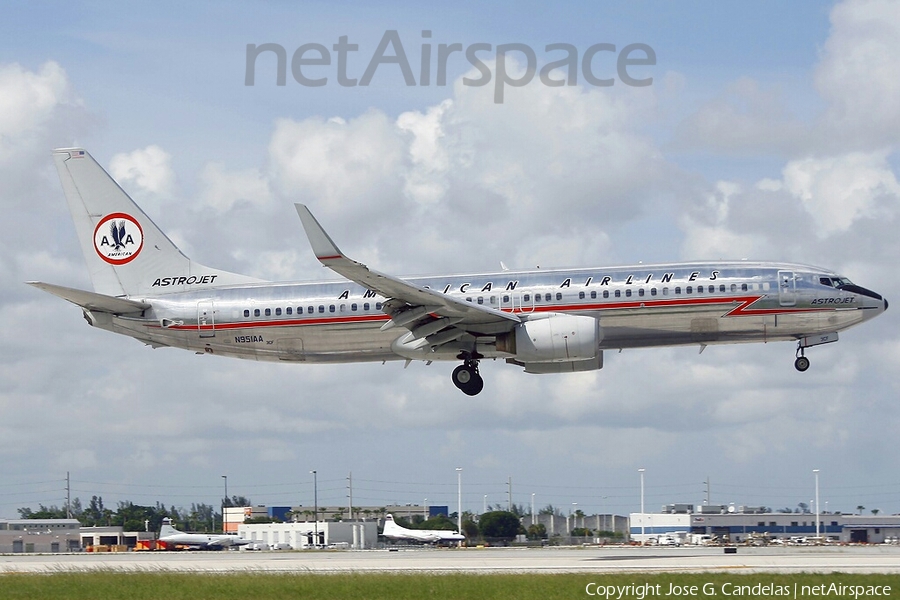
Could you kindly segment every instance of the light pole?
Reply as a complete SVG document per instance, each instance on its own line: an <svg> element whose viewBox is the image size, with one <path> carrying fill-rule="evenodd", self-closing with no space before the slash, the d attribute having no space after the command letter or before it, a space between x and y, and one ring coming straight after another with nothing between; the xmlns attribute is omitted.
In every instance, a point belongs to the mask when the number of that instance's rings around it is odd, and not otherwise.
<svg viewBox="0 0 900 600"><path fill-rule="evenodd" d="M423 516L425 520L428 520L428 499L426 498L425 497L424 502Z"/></svg>
<svg viewBox="0 0 900 600"><path fill-rule="evenodd" d="M819 469L814 469L813 472L815 476L815 486L816 524L816 533L817 543L819 543L820 529L820 523L819 492Z"/></svg>
<svg viewBox="0 0 900 600"><path fill-rule="evenodd" d="M458 533L462 531L461 525L462 519L461 493L461 478L462 468L455 468L458 476Z"/></svg>
<svg viewBox="0 0 900 600"><path fill-rule="evenodd" d="M486 513L487 511L487 495L485 494L483 498L483 513Z"/></svg>
<svg viewBox="0 0 900 600"><path fill-rule="evenodd" d="M531 517L532 525L536 525L535 506L535 493L531 493Z"/></svg>
<svg viewBox="0 0 900 600"><path fill-rule="evenodd" d="M227 482L227 475L220 476L224 479L225 496L222 503L222 529L223 533L226 532L225 517L225 513L226 503L228 503Z"/></svg>
<svg viewBox="0 0 900 600"><path fill-rule="evenodd" d="M644 545L645 541L644 514L644 475L645 469L641 467L638 471L640 475L641 497L641 545Z"/></svg>
<svg viewBox="0 0 900 600"><path fill-rule="evenodd" d="M573 516L573 529L578 527L577 516L577 502L573 502L572 504L573 508L572 510Z"/></svg>
<svg viewBox="0 0 900 600"><path fill-rule="evenodd" d="M315 533L314 544L314 548L318 547L319 540L318 527L318 517L317 494L317 470L311 470L310 473L314 475L314 529Z"/></svg>

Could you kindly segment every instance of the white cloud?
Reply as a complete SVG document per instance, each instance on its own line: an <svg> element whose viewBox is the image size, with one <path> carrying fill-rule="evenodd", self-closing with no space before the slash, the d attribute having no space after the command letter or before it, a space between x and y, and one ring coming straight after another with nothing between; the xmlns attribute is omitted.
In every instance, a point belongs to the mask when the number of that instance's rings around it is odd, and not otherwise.
<svg viewBox="0 0 900 600"><path fill-rule="evenodd" d="M895 0L849 0L835 5L830 14L831 32L823 47L821 61L815 71L816 87L829 104L822 143L838 141L872 149L888 144L895 144L900 136L900 105L896 100L900 95L900 78L896 77L900 69L900 12Z"/></svg>
<svg viewBox="0 0 900 600"><path fill-rule="evenodd" d="M29 150L33 150L32 146L46 134L46 129L60 106L78 102L74 99L67 75L57 62L49 61L36 72L29 71L17 64L0 65L0 162L10 159L13 153L23 151L23 143Z"/></svg>
<svg viewBox="0 0 900 600"><path fill-rule="evenodd" d="M141 191L160 196L167 196L171 194L175 178L171 165L172 156L157 145L150 145L142 149L138 149L128 153L118 153L110 159L109 172L122 186L131 183L137 185Z"/></svg>
<svg viewBox="0 0 900 600"><path fill-rule="evenodd" d="M817 225L817 232L820 238L848 230L859 219L873 219L895 213L900 206L900 185L887 162L887 151L871 153L856 152L836 157L810 158L791 161L783 170L785 188L798 198Z"/></svg>
<svg viewBox="0 0 900 600"><path fill-rule="evenodd" d="M272 200L268 179L262 175L258 169L248 169L235 172L227 172L223 164L219 163L208 163L201 172L200 177L203 188L200 198L205 205L221 212L227 212L237 203L246 203L257 209L262 208Z"/></svg>

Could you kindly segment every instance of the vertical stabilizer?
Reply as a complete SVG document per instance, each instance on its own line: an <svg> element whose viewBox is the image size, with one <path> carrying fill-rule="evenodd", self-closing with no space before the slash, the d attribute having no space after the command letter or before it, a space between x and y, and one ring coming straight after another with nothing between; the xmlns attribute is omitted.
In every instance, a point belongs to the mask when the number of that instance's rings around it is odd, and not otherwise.
<svg viewBox="0 0 900 600"><path fill-rule="evenodd" d="M160 538L183 533L172 526L172 520L167 517L163 519L159 535Z"/></svg>
<svg viewBox="0 0 900 600"><path fill-rule="evenodd" d="M152 295L257 282L252 278L206 267L188 259L85 150L78 148L53 150L54 159L95 291L110 296L131 296Z"/></svg>

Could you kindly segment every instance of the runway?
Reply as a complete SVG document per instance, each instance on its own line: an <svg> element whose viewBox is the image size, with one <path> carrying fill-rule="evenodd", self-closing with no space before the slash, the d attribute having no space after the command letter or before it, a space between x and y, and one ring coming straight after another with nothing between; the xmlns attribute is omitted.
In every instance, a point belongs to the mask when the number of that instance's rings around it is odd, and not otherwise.
<svg viewBox="0 0 900 600"><path fill-rule="evenodd" d="M584 573L722 572L743 573L900 573L900 547L895 546L847 547L738 548L737 554L726 554L721 547L675 548L597 547L575 548L493 548L342 551L259 552L237 551L207 552L137 552L112 554L0 555L0 572L37 573L90 570L204 572L338 573L346 572L439 573L463 572L478 573Z"/></svg>

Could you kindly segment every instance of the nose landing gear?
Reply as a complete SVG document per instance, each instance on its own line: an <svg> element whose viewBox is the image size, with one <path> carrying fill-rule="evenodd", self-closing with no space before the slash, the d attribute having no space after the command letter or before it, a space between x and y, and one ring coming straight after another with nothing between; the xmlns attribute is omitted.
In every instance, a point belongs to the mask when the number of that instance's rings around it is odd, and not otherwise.
<svg viewBox="0 0 900 600"><path fill-rule="evenodd" d="M805 357L805 347L802 341L800 341L797 348L796 353L796 358L794 364L796 370L800 372L804 372L810 367L810 363L809 359Z"/></svg>
<svg viewBox="0 0 900 600"><path fill-rule="evenodd" d="M464 393L470 396L474 396L480 393L484 387L484 382L478 371L478 356L472 355L466 353L460 356L464 361L464 363L455 368L452 374L452 380L455 386Z"/></svg>

